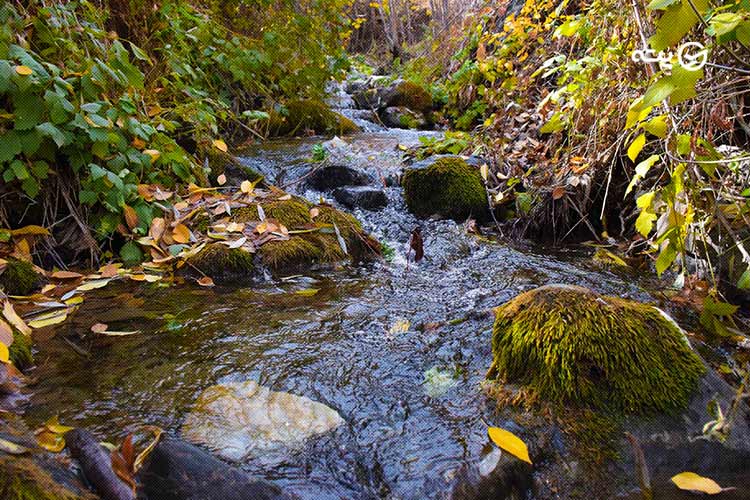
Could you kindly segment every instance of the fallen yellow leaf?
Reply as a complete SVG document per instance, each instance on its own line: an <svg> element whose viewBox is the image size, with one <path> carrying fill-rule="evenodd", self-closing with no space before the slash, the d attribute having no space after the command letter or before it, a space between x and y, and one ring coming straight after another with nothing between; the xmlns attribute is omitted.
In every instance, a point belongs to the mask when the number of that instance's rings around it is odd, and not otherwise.
<svg viewBox="0 0 750 500"><path fill-rule="evenodd" d="M27 336L31 334L31 330L27 324L23 320L15 311L11 303L6 301L3 307L3 314L10 324L22 333Z"/></svg>
<svg viewBox="0 0 750 500"><path fill-rule="evenodd" d="M254 184L247 180L246 180L241 183L241 184L240 188L243 193L248 194L252 192L254 188Z"/></svg>
<svg viewBox="0 0 750 500"><path fill-rule="evenodd" d="M175 242L185 244L190 241L190 231L184 224L178 223L174 228L172 232L172 237Z"/></svg>
<svg viewBox="0 0 750 500"><path fill-rule="evenodd" d="M63 434L74 429L74 427L64 426L59 423L59 418L57 415L50 418L44 425L46 429L53 433L58 434Z"/></svg>
<svg viewBox="0 0 750 500"><path fill-rule="evenodd" d="M0 438L0 450L7 453L14 455L18 455L28 453L29 449L25 447L4 439Z"/></svg>
<svg viewBox="0 0 750 500"><path fill-rule="evenodd" d="M672 482L679 488L683 490L694 491L704 493L711 495L717 494L722 492L723 488L710 478L703 477L693 472L683 472L676 475L671 478Z"/></svg>
<svg viewBox="0 0 750 500"><path fill-rule="evenodd" d="M512 433L506 430L496 427L490 427L488 430L489 437L497 446L525 462L532 464L526 444L522 440Z"/></svg>
<svg viewBox="0 0 750 500"><path fill-rule="evenodd" d="M215 147L221 151L226 153L228 150L227 144L222 140L221 139L217 139L213 141L214 148Z"/></svg>
<svg viewBox="0 0 750 500"><path fill-rule="evenodd" d="M156 161L160 156L160 152L157 150L151 149L147 149L143 151L143 153L149 156L151 160L152 163Z"/></svg>
<svg viewBox="0 0 750 500"><path fill-rule="evenodd" d="M225 174L220 174L217 178L217 182L219 185L223 185L225 184L227 179L226 178Z"/></svg>
<svg viewBox="0 0 750 500"><path fill-rule="evenodd" d="M68 309L61 309L54 311L37 316L27 324L31 327L37 329L61 323L67 318L68 313Z"/></svg>
<svg viewBox="0 0 750 500"><path fill-rule="evenodd" d="M9 356L9 350L7 346L4 343L0 342L0 362L6 363L10 363Z"/></svg>
<svg viewBox="0 0 750 500"><path fill-rule="evenodd" d="M28 76L32 74L33 74L33 70L29 67L24 65L20 65L15 67L15 70L17 74L24 76Z"/></svg>
<svg viewBox="0 0 750 500"><path fill-rule="evenodd" d="M45 430L37 435L37 442L39 446L51 452L55 453L59 453L64 449L66 444L64 438L60 435L54 433L47 430Z"/></svg>

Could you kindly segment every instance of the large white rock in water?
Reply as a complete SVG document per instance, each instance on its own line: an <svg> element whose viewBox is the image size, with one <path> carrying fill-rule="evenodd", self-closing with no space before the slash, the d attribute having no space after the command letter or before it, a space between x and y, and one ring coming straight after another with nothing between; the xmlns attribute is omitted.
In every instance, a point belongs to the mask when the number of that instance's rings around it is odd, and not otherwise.
<svg viewBox="0 0 750 500"><path fill-rule="evenodd" d="M304 397L282 392L275 392L252 381L216 385L208 388L200 396L182 426L182 437L188 441L206 447L227 460L240 461L250 458L263 457L299 448L308 438L326 433L345 422L336 411L323 404Z"/></svg>

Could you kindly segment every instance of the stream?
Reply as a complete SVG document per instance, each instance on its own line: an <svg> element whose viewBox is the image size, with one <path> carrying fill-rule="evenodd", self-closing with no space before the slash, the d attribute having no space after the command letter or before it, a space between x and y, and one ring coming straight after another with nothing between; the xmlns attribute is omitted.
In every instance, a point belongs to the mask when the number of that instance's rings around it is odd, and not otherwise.
<svg viewBox="0 0 750 500"><path fill-rule="evenodd" d="M34 391L26 416L34 424L58 413L63 423L87 428L99 436L116 442L141 424L154 424L175 435L199 394L214 383L253 380L274 390L307 396L338 411L346 423L295 452L260 457L241 464L249 473L269 480L304 499L371 498L418 499L447 498L467 471L480 469L494 448L487 435L487 423L522 432L515 423L502 420L481 385L490 362L491 309L523 291L551 282L582 285L602 293L648 301L637 276L612 273L595 265L586 251L552 252L537 248L515 249L496 238L468 234L463 226L452 221L418 220L406 211L399 187L387 187L388 206L380 211L353 210L365 227L394 250L390 259L367 264L316 269L297 276L268 277L245 287L200 288L192 284L171 285L120 283L89 293L79 311L49 338L39 340ZM388 129L369 123L364 132L328 143L351 164L367 170L376 178L387 179L401 171L402 147L418 144L419 136L439 133ZM244 150L241 160L277 184L289 183L295 168L305 164L322 137L272 141ZM423 230L425 258L418 263L407 261L409 235L416 226ZM115 337L85 335L95 322L107 323L112 330L140 330L138 335ZM306 190L300 182L285 188L315 201L329 194ZM81 356L62 340L66 336L78 339L89 356ZM311 296L295 292L312 288L320 290Z"/></svg>

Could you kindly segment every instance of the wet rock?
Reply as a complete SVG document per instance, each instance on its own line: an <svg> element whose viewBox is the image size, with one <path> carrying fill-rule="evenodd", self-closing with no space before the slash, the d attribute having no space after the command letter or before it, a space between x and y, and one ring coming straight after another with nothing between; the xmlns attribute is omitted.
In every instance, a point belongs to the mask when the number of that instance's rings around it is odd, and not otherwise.
<svg viewBox="0 0 750 500"><path fill-rule="evenodd" d="M406 107L400 106L390 106L381 112L381 120L385 126L394 128L413 129L419 129L424 128L427 124L425 117L420 113L413 111Z"/></svg>
<svg viewBox="0 0 750 500"><path fill-rule="evenodd" d="M281 455L302 447L308 439L329 432L345 422L334 409L304 397L282 392L274 392L251 381L239 383L231 383L213 386L203 392L182 426L182 435L188 442L205 446L227 460L240 461L252 457Z"/></svg>
<svg viewBox="0 0 750 500"><path fill-rule="evenodd" d="M353 98L358 107L362 109L382 110L389 107L403 107L422 114L427 113L433 108L433 101L430 93L416 83L401 80L397 80L386 86L381 86L381 80L374 80L364 88L354 92Z"/></svg>
<svg viewBox="0 0 750 500"><path fill-rule="evenodd" d="M663 412L683 408L690 400L705 369L699 357L692 350L684 333L672 319L655 307L615 297L601 296L583 287L564 285L547 285L524 293L496 309L492 346L494 360L487 377L521 384L532 394L548 401L602 408L612 408L631 413Z"/></svg>
<svg viewBox="0 0 750 500"><path fill-rule="evenodd" d="M335 189L332 194L335 199L340 203L350 209L359 208L366 210L376 210L387 206L388 200L386 193L383 190L364 186L358 187L344 187Z"/></svg>
<svg viewBox="0 0 750 500"><path fill-rule="evenodd" d="M457 500L495 500L499 499L518 500L529 498L529 493L533 487L533 470L532 466L515 458L495 447L484 449L485 453L477 463L466 467L457 474L457 480L451 491L451 498Z"/></svg>
<svg viewBox="0 0 750 500"><path fill-rule="evenodd" d="M372 180L367 174L353 167L346 165L328 165L317 169L311 173L307 180L307 184L312 188L319 191L325 191L340 187L349 186L362 186L370 184Z"/></svg>
<svg viewBox="0 0 750 500"><path fill-rule="evenodd" d="M458 157L438 158L426 167L411 167L406 169L402 177L402 185L404 189L404 196L407 206L411 212L420 217L438 215L460 221L470 217L480 220L486 219L488 214L487 195L479 171L467 164L465 160Z"/></svg>
<svg viewBox="0 0 750 500"><path fill-rule="evenodd" d="M359 130L356 124L342 115L331 110L325 103L314 100L296 100L286 103L286 115L276 111L271 112L268 122L268 129L271 136L303 135L308 131L318 134L340 135L353 133Z"/></svg>
<svg viewBox="0 0 750 500"><path fill-rule="evenodd" d="M0 438L23 447L28 450L16 456L0 450L0 498L14 500L94 500L99 498L87 490L83 484L67 465L60 460L60 456L48 452L38 447L34 436L16 416L5 414L0 420Z"/></svg>
<svg viewBox="0 0 750 500"><path fill-rule="evenodd" d="M149 456L137 477L141 485L139 498L154 500L184 500L195 499L244 500L248 499L259 500L285 499L290 498L278 487L268 482L251 478L248 474L221 461L198 447L174 438L168 437L162 439Z"/></svg>

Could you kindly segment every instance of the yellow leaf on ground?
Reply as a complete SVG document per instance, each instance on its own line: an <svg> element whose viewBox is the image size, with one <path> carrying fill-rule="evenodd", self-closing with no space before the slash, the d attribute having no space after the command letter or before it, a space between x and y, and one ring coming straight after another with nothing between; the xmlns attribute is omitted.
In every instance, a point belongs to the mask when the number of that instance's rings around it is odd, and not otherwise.
<svg viewBox="0 0 750 500"><path fill-rule="evenodd" d="M94 280L86 282L75 289L78 291L89 291L95 289L101 288L107 285L112 279L97 279L99 280Z"/></svg>
<svg viewBox="0 0 750 500"><path fill-rule="evenodd" d="M10 363L9 356L9 350L7 346L4 343L0 342L0 362L6 363Z"/></svg>
<svg viewBox="0 0 750 500"><path fill-rule="evenodd" d="M23 236L47 236L51 233L45 228L37 225L28 225L18 229L10 230L12 237Z"/></svg>
<svg viewBox="0 0 750 500"><path fill-rule="evenodd" d="M246 180L241 183L241 184L240 188L242 192L247 194L252 192L254 188L254 184L247 180Z"/></svg>
<svg viewBox="0 0 750 500"><path fill-rule="evenodd" d="M223 185L225 184L227 180L225 174L220 174L217 178L217 182L219 185Z"/></svg>
<svg viewBox="0 0 750 500"><path fill-rule="evenodd" d="M37 329L61 323L67 318L68 313L68 309L60 309L37 316L27 324L31 327Z"/></svg>
<svg viewBox="0 0 750 500"><path fill-rule="evenodd" d="M66 444L64 438L60 435L54 433L47 430L45 430L37 435L37 442L39 446L51 452L55 453L59 453L64 449Z"/></svg>
<svg viewBox="0 0 750 500"><path fill-rule="evenodd" d="M314 289L309 289L299 290L295 291L295 294L308 297L316 295L319 291L319 289L315 289L313 288Z"/></svg>
<svg viewBox="0 0 750 500"><path fill-rule="evenodd" d="M497 446L525 462L532 464L526 444L522 440L512 433L506 430L496 427L490 427L488 430L489 437Z"/></svg>
<svg viewBox="0 0 750 500"><path fill-rule="evenodd" d="M20 65L15 67L15 70L17 74L24 76L28 76L32 74L33 74L33 70L29 67L24 65Z"/></svg>
<svg viewBox="0 0 750 500"><path fill-rule="evenodd" d="M722 492L723 488L710 478L703 477L693 472L683 472L676 475L671 478L672 482L679 488L683 490L694 491L704 493L711 495L717 494Z"/></svg>
<svg viewBox="0 0 750 500"><path fill-rule="evenodd" d="M218 139L213 141L213 143L214 147L215 147L221 151L226 153L228 150L227 144L222 140Z"/></svg>
<svg viewBox="0 0 750 500"><path fill-rule="evenodd" d="M15 311L11 303L6 301L3 307L3 314L10 324L22 333L28 336L31 334L31 330L27 324L23 320Z"/></svg>
<svg viewBox="0 0 750 500"><path fill-rule="evenodd" d="M31 450L25 447L4 439L0 438L0 451L2 451L9 454L16 455L27 453Z"/></svg>
<svg viewBox="0 0 750 500"><path fill-rule="evenodd" d="M410 320L400 319L396 321L391 327L389 331L392 334L404 333L408 331L411 325Z"/></svg>
<svg viewBox="0 0 750 500"><path fill-rule="evenodd" d="M44 425L48 431L57 434L63 434L74 429L73 427L61 425L59 422L59 417L56 415L47 420Z"/></svg>
<svg viewBox="0 0 750 500"><path fill-rule="evenodd" d="M172 232L172 237L175 242L185 244L190 241L190 231L184 224L178 223L174 228Z"/></svg>

